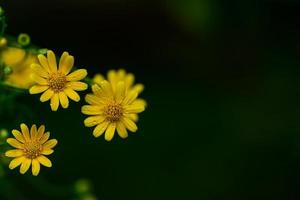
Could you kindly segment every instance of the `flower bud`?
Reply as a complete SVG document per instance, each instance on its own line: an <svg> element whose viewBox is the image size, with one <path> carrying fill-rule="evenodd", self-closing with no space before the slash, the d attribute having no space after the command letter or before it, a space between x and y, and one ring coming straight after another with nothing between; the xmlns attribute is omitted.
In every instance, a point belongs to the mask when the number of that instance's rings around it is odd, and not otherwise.
<svg viewBox="0 0 300 200"><path fill-rule="evenodd" d="M5 129L1 129L0 132L0 138L1 140L5 140L8 136L8 131Z"/></svg>
<svg viewBox="0 0 300 200"><path fill-rule="evenodd" d="M29 35L25 33L22 33L19 35L17 40L20 45L24 47L28 45L29 45L31 40Z"/></svg>
<svg viewBox="0 0 300 200"><path fill-rule="evenodd" d="M7 39L3 37L0 39L0 48L3 48L7 46Z"/></svg>
<svg viewBox="0 0 300 200"><path fill-rule="evenodd" d="M5 66L3 69L4 76L5 75L10 75L13 71L11 67L9 66Z"/></svg>
<svg viewBox="0 0 300 200"><path fill-rule="evenodd" d="M38 54L46 54L48 50L49 49L43 48L42 49L38 49Z"/></svg>
<svg viewBox="0 0 300 200"><path fill-rule="evenodd" d="M91 190L91 184L89 180L83 179L79 179L81 180L76 181L75 185L74 188L75 186L75 191L80 194L87 193Z"/></svg>

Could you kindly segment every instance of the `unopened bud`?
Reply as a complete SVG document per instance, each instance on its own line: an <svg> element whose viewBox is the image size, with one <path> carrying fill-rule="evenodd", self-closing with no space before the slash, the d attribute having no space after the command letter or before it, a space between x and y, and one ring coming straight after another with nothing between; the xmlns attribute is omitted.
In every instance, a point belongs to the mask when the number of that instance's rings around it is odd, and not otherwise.
<svg viewBox="0 0 300 200"><path fill-rule="evenodd" d="M3 73L6 75L10 75L13 71L11 67L9 66L5 66L3 70Z"/></svg>
<svg viewBox="0 0 300 200"><path fill-rule="evenodd" d="M91 184L89 180L83 179L79 179L81 180L76 181L75 186L75 191L80 194L87 193L91 190Z"/></svg>
<svg viewBox="0 0 300 200"><path fill-rule="evenodd" d="M43 48L42 49L38 49L38 54L46 54L48 50L49 49Z"/></svg>
<svg viewBox="0 0 300 200"><path fill-rule="evenodd" d="M22 46L26 46L29 45L31 40L29 35L25 33L21 33L18 37L18 41L17 39L18 43Z"/></svg>
<svg viewBox="0 0 300 200"><path fill-rule="evenodd" d="M7 39L3 37L3 38L0 39L0 48L3 48L7 46Z"/></svg>
<svg viewBox="0 0 300 200"><path fill-rule="evenodd" d="M0 132L0 139L6 139L8 136L8 131L5 129L1 129Z"/></svg>

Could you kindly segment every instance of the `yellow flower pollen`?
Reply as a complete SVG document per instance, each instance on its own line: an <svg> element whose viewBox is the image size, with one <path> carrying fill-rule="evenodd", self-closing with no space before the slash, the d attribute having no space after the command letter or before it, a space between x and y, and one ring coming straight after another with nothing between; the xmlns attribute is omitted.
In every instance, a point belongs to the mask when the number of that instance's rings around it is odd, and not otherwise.
<svg viewBox="0 0 300 200"><path fill-rule="evenodd" d="M34 159L38 157L42 154L42 149L43 151L42 144L41 146L40 142L36 141L29 141L24 144L24 150L23 148L24 153L24 156L30 159Z"/></svg>
<svg viewBox="0 0 300 200"><path fill-rule="evenodd" d="M54 73L50 75L48 80L49 84L49 88L53 90L56 93L58 93L64 90L67 82L66 76L59 72L55 73Z"/></svg>
<svg viewBox="0 0 300 200"><path fill-rule="evenodd" d="M121 104L114 102L110 103L104 108L104 114L107 120L111 122L116 122L120 120L123 114L123 109L121 105Z"/></svg>

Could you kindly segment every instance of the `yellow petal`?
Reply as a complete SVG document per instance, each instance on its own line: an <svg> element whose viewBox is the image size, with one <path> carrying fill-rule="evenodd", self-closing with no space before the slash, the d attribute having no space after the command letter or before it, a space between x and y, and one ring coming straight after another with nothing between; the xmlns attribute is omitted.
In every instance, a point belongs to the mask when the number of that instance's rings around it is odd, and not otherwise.
<svg viewBox="0 0 300 200"><path fill-rule="evenodd" d="M15 65L23 61L26 57L26 51L24 49L12 47L7 47L9 48L1 49L1 62L4 62L5 64L10 66Z"/></svg>
<svg viewBox="0 0 300 200"><path fill-rule="evenodd" d="M124 117L122 119L123 124L127 127L126 128L132 132L136 132L138 128L137 127L135 123L135 121L134 123L131 119Z"/></svg>
<svg viewBox="0 0 300 200"><path fill-rule="evenodd" d="M101 124L97 125L93 132L93 135L96 137L98 137L102 135L108 126L110 122L106 121L102 122Z"/></svg>
<svg viewBox="0 0 300 200"><path fill-rule="evenodd" d="M64 51L60 58L59 65L59 71L62 72L63 65L65 64L66 60L69 55L69 53L65 51L65 53Z"/></svg>
<svg viewBox="0 0 300 200"><path fill-rule="evenodd" d="M76 102L79 102L80 101L80 97L77 92L76 92L72 89L68 88L67 87L64 91L67 96L71 99Z"/></svg>
<svg viewBox="0 0 300 200"><path fill-rule="evenodd" d="M42 154L45 155L49 155L53 153L54 151L55 150L44 148L43 147Z"/></svg>
<svg viewBox="0 0 300 200"><path fill-rule="evenodd" d="M74 63L74 57L72 56L67 56L65 60L61 62L63 63L60 64L60 69L63 74L66 75L70 72L73 67Z"/></svg>
<svg viewBox="0 0 300 200"><path fill-rule="evenodd" d="M31 140L35 140L37 135L37 128L35 124L33 125L32 126L30 132L31 136Z"/></svg>
<svg viewBox="0 0 300 200"><path fill-rule="evenodd" d="M123 105L130 104L135 100L136 100L137 96L138 98L138 93L133 90L134 91L131 91L128 93L123 101Z"/></svg>
<svg viewBox="0 0 300 200"><path fill-rule="evenodd" d="M18 149L14 150L9 150L5 152L5 156L10 157L19 157L23 155L23 151Z"/></svg>
<svg viewBox="0 0 300 200"><path fill-rule="evenodd" d="M49 68L51 72L57 72L57 67L56 58L54 52L50 50L47 51L47 56Z"/></svg>
<svg viewBox="0 0 300 200"><path fill-rule="evenodd" d="M31 68L33 71L35 73L39 76L41 77L48 78L49 76L48 72L38 64L35 63L31 65Z"/></svg>
<svg viewBox="0 0 300 200"><path fill-rule="evenodd" d="M79 69L75 71L70 74L66 77L68 81L78 81L86 77L87 75L87 70L83 69Z"/></svg>
<svg viewBox="0 0 300 200"><path fill-rule="evenodd" d="M25 158L22 163L20 168L20 172L21 174L25 174L27 172L31 165L31 159Z"/></svg>
<svg viewBox="0 0 300 200"><path fill-rule="evenodd" d="M42 102L45 102L51 99L54 94L54 91L51 89L46 90L40 97L40 101Z"/></svg>
<svg viewBox="0 0 300 200"><path fill-rule="evenodd" d="M138 103L139 104L145 106L143 107L147 107L147 103L144 99L138 98L140 99L136 99L133 103L134 104Z"/></svg>
<svg viewBox="0 0 300 200"><path fill-rule="evenodd" d="M25 142L25 140L21 132L17 130L12 130L12 133L17 140L23 143Z"/></svg>
<svg viewBox="0 0 300 200"><path fill-rule="evenodd" d="M129 88L133 85L135 78L133 74L132 73L129 73L126 75L125 82L126 85L128 89Z"/></svg>
<svg viewBox="0 0 300 200"><path fill-rule="evenodd" d="M125 95L125 83L123 82L119 82L117 85L116 89L116 93L115 91L116 95L115 100L118 102L120 102L124 99Z"/></svg>
<svg viewBox="0 0 300 200"><path fill-rule="evenodd" d="M64 92L60 92L59 95L59 100L62 107L66 109L66 107L67 109L69 105L69 101L66 94Z"/></svg>
<svg viewBox="0 0 300 200"><path fill-rule="evenodd" d="M49 73L50 72L50 68L49 67L47 58L43 55L38 55L38 59L43 68Z"/></svg>
<svg viewBox="0 0 300 200"><path fill-rule="evenodd" d="M43 135L45 131L45 126L43 125L41 125L38 130L38 133L36 138L37 138L38 141Z"/></svg>
<svg viewBox="0 0 300 200"><path fill-rule="evenodd" d="M103 107L97 106L96 105L94 106L86 105L82 107L81 111L83 114L90 115L99 115L103 113Z"/></svg>
<svg viewBox="0 0 300 200"><path fill-rule="evenodd" d="M125 126L122 122L118 122L120 123L117 123L117 131L119 136L124 139L128 137L128 133Z"/></svg>
<svg viewBox="0 0 300 200"><path fill-rule="evenodd" d="M23 123L20 125L21 129L21 130L23 134L25 141L30 141L30 137L29 130L26 124Z"/></svg>
<svg viewBox="0 0 300 200"><path fill-rule="evenodd" d="M38 160L37 159L33 159L32 162L32 173L35 177L36 176L39 174L40 170L40 164Z"/></svg>
<svg viewBox="0 0 300 200"><path fill-rule="evenodd" d="M103 96L103 92L101 88L100 89L99 85L95 84L93 85L92 86L92 90L95 95L99 97L102 97Z"/></svg>
<svg viewBox="0 0 300 200"><path fill-rule="evenodd" d="M123 80L124 79L126 75L126 71L123 69L119 69L117 72L117 76L119 80Z"/></svg>
<svg viewBox="0 0 300 200"><path fill-rule="evenodd" d="M103 92L103 95L107 97L108 98L114 97L113 96L113 94L111 85L108 81L104 80L106 81L102 81L100 84L101 87Z"/></svg>
<svg viewBox="0 0 300 200"><path fill-rule="evenodd" d="M96 74L93 79L93 82L97 84L100 84L101 82L102 81L106 78L102 77L104 76L100 74Z"/></svg>
<svg viewBox="0 0 300 200"><path fill-rule="evenodd" d="M25 159L25 157L23 156L21 157L19 157L12 160L9 165L9 169L11 169L11 170L19 166L20 164L21 166L21 164Z"/></svg>
<svg viewBox="0 0 300 200"><path fill-rule="evenodd" d="M85 126L88 127L92 127L101 123L105 120L105 117L101 115L97 115L99 116L94 116L86 118L84 121Z"/></svg>
<svg viewBox="0 0 300 200"><path fill-rule="evenodd" d="M105 140L107 141L111 141L114 135L116 127L116 123L110 123L107 129L106 128L105 136Z"/></svg>
<svg viewBox="0 0 300 200"><path fill-rule="evenodd" d="M23 146L20 142L13 138L9 138L6 140L8 144L9 144L13 147L20 149L24 148L23 147Z"/></svg>
<svg viewBox="0 0 300 200"><path fill-rule="evenodd" d="M125 111L126 114L135 113L139 113L144 111L145 110L145 106L142 104L138 103L134 103L130 105L124 107Z"/></svg>
<svg viewBox="0 0 300 200"><path fill-rule="evenodd" d="M103 99L97 96L91 94L87 94L85 97L85 99L88 104L95 105L103 106L103 105L105 102Z"/></svg>
<svg viewBox="0 0 300 200"><path fill-rule="evenodd" d="M108 80L110 82L114 82L114 83L118 81L117 79L117 75L115 70L109 70L107 74Z"/></svg>
<svg viewBox="0 0 300 200"><path fill-rule="evenodd" d="M77 81L78 82L71 82L67 83L66 87L69 88L70 88L76 91L83 91L87 89L88 87L89 86L85 83Z"/></svg>
<svg viewBox="0 0 300 200"><path fill-rule="evenodd" d="M52 139L43 144L43 148L50 149L56 146L58 142L56 139Z"/></svg>
<svg viewBox="0 0 300 200"><path fill-rule="evenodd" d="M46 142L49 138L50 136L50 132L47 132L44 134L43 135L40 140L40 141L42 144Z"/></svg>
<svg viewBox="0 0 300 200"><path fill-rule="evenodd" d="M115 70L109 70L107 74L108 80L111 84L112 86L112 90L115 91L117 86L118 81L120 81L122 80L119 80L117 74ZM100 81L99 85L101 83Z"/></svg>
<svg viewBox="0 0 300 200"><path fill-rule="evenodd" d="M129 118L135 122L137 122L139 118L137 114L124 114L124 116Z"/></svg>
<svg viewBox="0 0 300 200"><path fill-rule="evenodd" d="M43 156L39 156L37 159L41 164L47 167L52 167L52 163L51 162L47 157Z"/></svg>
<svg viewBox="0 0 300 200"><path fill-rule="evenodd" d="M40 85L48 85L48 81L44 78L35 74L31 74L31 79Z"/></svg>
<svg viewBox="0 0 300 200"><path fill-rule="evenodd" d="M142 84L137 84L131 89L137 92L139 95L144 89L144 85Z"/></svg>
<svg viewBox="0 0 300 200"><path fill-rule="evenodd" d="M57 93L55 94L51 97L50 107L51 105L51 110L53 111L57 111L59 106L59 97Z"/></svg>
<svg viewBox="0 0 300 200"><path fill-rule="evenodd" d="M49 88L49 86L35 85L36 86L32 86L29 91L30 94L37 94L43 92Z"/></svg>
<svg viewBox="0 0 300 200"><path fill-rule="evenodd" d="M58 70L61 72L62 72L65 70L63 69L67 58L68 58L69 54L68 52L63 52L63 53L60 58L59 62L59 66Z"/></svg>

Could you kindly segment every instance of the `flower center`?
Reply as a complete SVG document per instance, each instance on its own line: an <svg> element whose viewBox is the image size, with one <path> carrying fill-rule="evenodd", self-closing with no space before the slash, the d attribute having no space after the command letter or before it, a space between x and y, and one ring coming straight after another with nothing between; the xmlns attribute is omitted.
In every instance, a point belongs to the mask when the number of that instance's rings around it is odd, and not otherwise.
<svg viewBox="0 0 300 200"><path fill-rule="evenodd" d="M51 74L48 80L49 84L49 88L53 90L56 93L63 91L63 90L65 87L67 82L66 78L67 77L59 72Z"/></svg>
<svg viewBox="0 0 300 200"><path fill-rule="evenodd" d="M105 107L104 112L105 116L107 120L111 122L115 122L120 120L123 114L123 109L121 105L117 103L114 102L109 104Z"/></svg>
<svg viewBox="0 0 300 200"><path fill-rule="evenodd" d="M32 159L34 159L41 155L42 149L42 145L40 143L31 141L32 142L28 142L24 144L24 154L27 158Z"/></svg>

